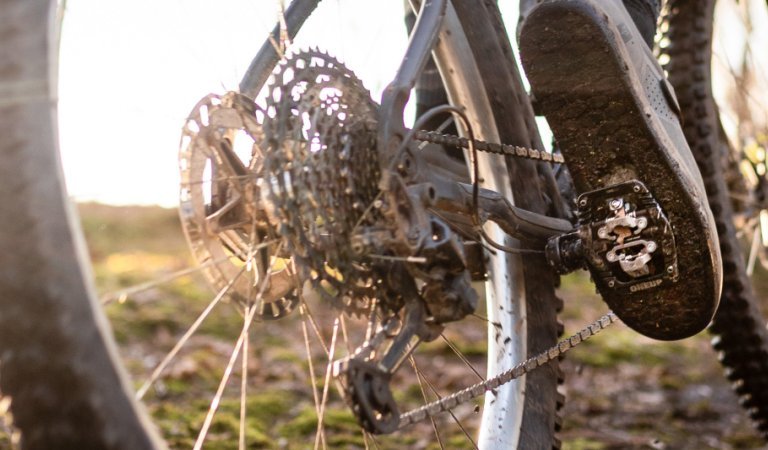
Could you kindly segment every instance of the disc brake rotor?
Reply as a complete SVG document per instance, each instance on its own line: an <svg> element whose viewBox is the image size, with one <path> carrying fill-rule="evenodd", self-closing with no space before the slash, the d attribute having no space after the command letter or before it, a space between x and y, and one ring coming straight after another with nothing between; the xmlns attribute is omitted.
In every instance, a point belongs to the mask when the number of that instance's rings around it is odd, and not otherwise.
<svg viewBox="0 0 768 450"><path fill-rule="evenodd" d="M231 92L222 96L208 95L195 106L184 127L179 157L181 179L180 202L180 217L188 243L196 260L214 289L241 304L256 304L259 308L257 315L263 319L280 318L293 310L297 303L295 274L291 273L290 259L275 254L279 247L279 239L266 218L259 200L258 174L261 170L263 158L260 146L264 140L260 123L264 116L252 100L239 94Z"/></svg>

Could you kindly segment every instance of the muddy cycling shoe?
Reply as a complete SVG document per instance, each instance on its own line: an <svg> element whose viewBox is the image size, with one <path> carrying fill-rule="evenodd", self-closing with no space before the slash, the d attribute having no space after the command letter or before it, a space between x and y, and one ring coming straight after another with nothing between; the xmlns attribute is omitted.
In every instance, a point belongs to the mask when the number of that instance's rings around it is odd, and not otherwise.
<svg viewBox="0 0 768 450"><path fill-rule="evenodd" d="M682 132L674 92L621 2L614 0L546 0L533 9L523 23L520 36L521 56L539 111L545 115L561 148L576 188L582 195L579 201L581 229L588 267L600 293L611 308L628 326L649 337L665 340L681 339L697 333L708 325L718 305L722 280L718 239L700 175Z"/></svg>

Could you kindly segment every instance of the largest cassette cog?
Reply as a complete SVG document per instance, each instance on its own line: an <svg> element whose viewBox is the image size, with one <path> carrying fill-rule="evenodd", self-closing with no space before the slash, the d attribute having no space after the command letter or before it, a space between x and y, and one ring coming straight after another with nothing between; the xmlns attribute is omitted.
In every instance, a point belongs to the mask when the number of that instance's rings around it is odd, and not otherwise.
<svg viewBox="0 0 768 450"><path fill-rule="evenodd" d="M264 161L264 178L278 231L286 241L304 279L309 279L317 292L333 305L350 313L360 313L368 309L368 299L373 298L375 286L369 266L350 247L351 236L361 227L374 221L375 210L369 206L376 200L380 175L375 137L376 105L358 78L337 60L319 51L306 51L288 58L277 70L268 91L267 114L263 127L267 149Z"/></svg>

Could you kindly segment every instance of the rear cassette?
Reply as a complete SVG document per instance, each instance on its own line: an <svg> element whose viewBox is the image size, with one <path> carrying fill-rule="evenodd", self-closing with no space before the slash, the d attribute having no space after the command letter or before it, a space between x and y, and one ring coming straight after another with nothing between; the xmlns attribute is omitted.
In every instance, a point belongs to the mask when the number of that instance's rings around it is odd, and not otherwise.
<svg viewBox="0 0 768 450"><path fill-rule="evenodd" d="M350 246L353 234L362 226L375 222L377 212L370 207L377 197L380 174L375 139L376 105L355 75L334 58L318 51L306 51L286 59L277 70L269 87L264 130L266 144L263 195L270 206L270 219L286 242L303 279L310 280L316 292L335 306L351 313L364 312L375 289L371 268Z"/></svg>

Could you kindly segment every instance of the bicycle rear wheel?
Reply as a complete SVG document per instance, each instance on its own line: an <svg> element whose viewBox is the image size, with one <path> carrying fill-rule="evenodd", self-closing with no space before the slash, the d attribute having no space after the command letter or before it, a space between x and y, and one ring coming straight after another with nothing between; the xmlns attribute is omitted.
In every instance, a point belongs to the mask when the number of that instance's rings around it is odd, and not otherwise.
<svg viewBox="0 0 768 450"><path fill-rule="evenodd" d="M766 326L768 303L762 289L764 275L759 267L755 271L755 262L768 240L760 240L765 234L765 159L768 118L765 114L768 62L754 44L765 45L758 32L764 25L751 25L751 20L766 19L766 1L742 1L740 5L728 0L674 0L668 2L666 20L667 28L660 51L668 61L666 68L676 90L685 121L684 130L705 181L709 202L717 223L724 269L724 280L721 305L710 329L714 335L713 344L743 405L764 437L768 438L768 330Z"/></svg>
<svg viewBox="0 0 768 450"><path fill-rule="evenodd" d="M2 53L11 55L8 66L18 70L2 71L1 83L11 95L0 98L0 121L9 138L3 140L0 189L5 200L0 206L1 217L15 217L0 227L0 290L0 351L0 387L12 400L11 408L25 448L162 448L134 401L91 281L91 271L75 216L65 193L56 144L56 119L50 109L54 99L56 59L55 2L8 1L1 6L11 12L0 23L12 38L0 42ZM496 6L467 5L457 1L458 14L450 10L435 58L442 70L446 89L453 104L466 108L477 138L526 146L539 146L531 113ZM540 256L495 255L487 264L490 280L487 287L488 377L506 369L555 343L558 333L556 314L560 306L553 292L553 279ZM550 448L558 446L554 433L558 424L556 413L563 400L556 392L558 367L548 365L488 395L483 410L479 445L485 447ZM540 212L546 211L547 186L540 186L544 168L530 162L507 161L489 156L480 163L487 187L502 191L520 207ZM41 81L33 97L15 95L29 78ZM264 79L277 61L267 62L255 78ZM505 239L495 228L489 232L500 242ZM321 436L317 442L330 446L333 440ZM322 433L330 435L336 430L323 428ZM244 325L236 322L231 325L237 330ZM242 442L242 437L226 436Z"/></svg>

